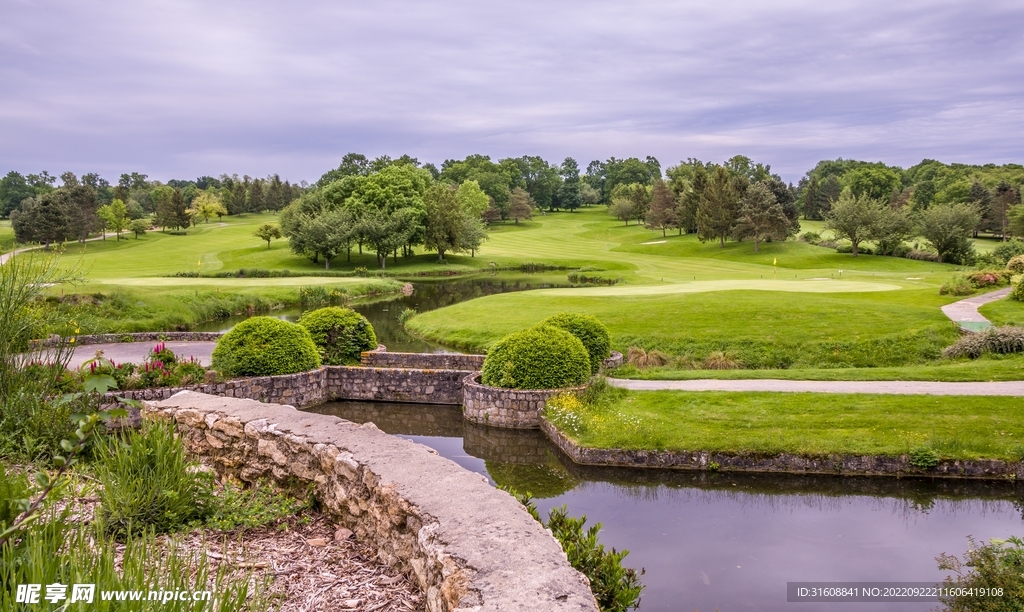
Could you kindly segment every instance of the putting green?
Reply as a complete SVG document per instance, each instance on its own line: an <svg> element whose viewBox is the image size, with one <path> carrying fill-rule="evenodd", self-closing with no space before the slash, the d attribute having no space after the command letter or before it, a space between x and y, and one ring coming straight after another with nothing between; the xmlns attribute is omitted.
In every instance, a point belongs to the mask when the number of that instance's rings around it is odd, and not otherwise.
<svg viewBox="0 0 1024 612"><path fill-rule="evenodd" d="M227 288L252 287L274 287L291 286L361 284L373 283L376 279L372 279L353 277L288 277L266 278L211 278L144 277L140 278L117 278L91 279L90 283L112 285L187 288L203 286L217 286Z"/></svg>
<svg viewBox="0 0 1024 612"><path fill-rule="evenodd" d="M538 290L530 293L546 296L605 297L698 293L733 290L752 290L813 293L855 293L889 291L902 289L898 284L820 279L816 280L742 280L694 281L695 282L644 286L620 286Z"/></svg>

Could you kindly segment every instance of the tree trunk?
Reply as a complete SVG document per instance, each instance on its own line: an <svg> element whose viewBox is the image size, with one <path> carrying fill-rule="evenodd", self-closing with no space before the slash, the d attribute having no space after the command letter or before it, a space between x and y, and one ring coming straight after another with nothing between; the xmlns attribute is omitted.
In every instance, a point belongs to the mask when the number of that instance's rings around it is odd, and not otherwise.
<svg viewBox="0 0 1024 612"><path fill-rule="evenodd" d="M754 238L754 242L755 250L754 248L755 253L759 253L759 241L760 241L759 237L755 232Z"/></svg>
<svg viewBox="0 0 1024 612"><path fill-rule="evenodd" d="M362 243L361 240L358 244L359 254L362 255Z"/></svg>
<svg viewBox="0 0 1024 612"><path fill-rule="evenodd" d="M442 249L438 249L438 262L440 263L444 263L444 250Z"/></svg>
<svg viewBox="0 0 1024 612"><path fill-rule="evenodd" d="M329 270L330 260L325 254L324 262L325 260L325 270Z"/></svg>
<svg viewBox="0 0 1024 612"><path fill-rule="evenodd" d="M349 246L346 250L346 260L347 262L351 262L351 249Z"/></svg>
<svg viewBox="0 0 1024 612"><path fill-rule="evenodd" d="M858 254L858 242L854 241L850 241L852 242L852 254L855 258Z"/></svg>
<svg viewBox="0 0 1024 612"><path fill-rule="evenodd" d="M720 248L724 248L724 241L725 243L724 235L721 235L720 238Z"/></svg>

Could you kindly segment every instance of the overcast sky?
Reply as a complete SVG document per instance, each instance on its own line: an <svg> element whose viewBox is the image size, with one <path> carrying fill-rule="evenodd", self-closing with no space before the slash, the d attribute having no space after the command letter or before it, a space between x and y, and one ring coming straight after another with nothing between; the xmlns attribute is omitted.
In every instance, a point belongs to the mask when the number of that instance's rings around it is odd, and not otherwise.
<svg viewBox="0 0 1024 612"><path fill-rule="evenodd" d="M906 167L926 158L969 163L1024 163L1024 1L1006 1L658 1L608 2L364 1L294 0L290 1L0 0L0 171L98 172L113 181L121 172L140 171L162 180L234 173L313 181L350 151L396 157L406 152L425 162L481 153L497 158L530 154L556 161L572 155L584 166L592 159L654 155L667 167L690 156L713 161L744 153L794 181L821 158L875 159Z"/></svg>

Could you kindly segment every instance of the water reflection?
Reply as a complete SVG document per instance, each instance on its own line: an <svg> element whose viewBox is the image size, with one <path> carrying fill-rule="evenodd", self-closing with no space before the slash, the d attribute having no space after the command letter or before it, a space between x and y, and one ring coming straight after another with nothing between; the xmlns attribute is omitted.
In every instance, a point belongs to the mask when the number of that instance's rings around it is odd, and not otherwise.
<svg viewBox="0 0 1024 612"><path fill-rule="evenodd" d="M602 542L631 551L627 563L647 570L641 610L780 610L821 611L835 609L835 604L786 604L786 581L940 581L945 575L937 570L934 558L943 552L961 554L969 534L980 540L1024 533L1024 487L1008 482L929 479L740 474L587 467L573 464L538 432L487 428L462 421L459 407L348 402L338 402L313 409L358 422L373 421L383 430L427 445L466 468L486 475L493 482L533 492L542 512L566 503L572 513L603 524ZM842 604L843 612L895 609L918 612L936 608L935 602L880 606L876 604Z"/></svg>

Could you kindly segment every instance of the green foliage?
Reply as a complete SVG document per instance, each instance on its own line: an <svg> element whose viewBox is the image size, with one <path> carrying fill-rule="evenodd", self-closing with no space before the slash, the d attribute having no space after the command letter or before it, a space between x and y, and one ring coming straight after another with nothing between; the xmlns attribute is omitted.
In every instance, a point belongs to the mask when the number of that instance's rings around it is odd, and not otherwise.
<svg viewBox="0 0 1024 612"><path fill-rule="evenodd" d="M251 529L273 524L285 518L296 514L308 506L308 502L304 502L277 490L270 483L262 482L248 488L241 487L228 482L217 494L205 519L206 526L222 531L231 531L239 529Z"/></svg>
<svg viewBox="0 0 1024 612"><path fill-rule="evenodd" d="M1016 254L1006 261L1006 269L1014 274L1020 274L1024 273L1024 254ZM1019 240L1014 242L1020 242Z"/></svg>
<svg viewBox="0 0 1024 612"><path fill-rule="evenodd" d="M81 401L47 401L47 396L59 390L42 380L31 378L34 368L30 368L22 375L17 376L20 382L17 388L0 397L0 456L14 460L43 461L60 454L62 440L72 437L75 429L72 415L84 409Z"/></svg>
<svg viewBox="0 0 1024 612"><path fill-rule="evenodd" d="M417 314L416 309L412 308L406 307L399 313L398 319L403 326L404 326L407 321Z"/></svg>
<svg viewBox="0 0 1024 612"><path fill-rule="evenodd" d="M553 508L550 512L546 524L542 519L533 501L531 492L522 493L510 487L499 486L522 504L530 515L549 530L562 547L571 565L586 576L601 612L623 612L639 608L643 587L640 578L646 572L643 568L638 572L634 569L622 566L622 561L629 554L629 550L617 551L613 549L608 552L598 538L602 526L599 522L586 529L586 516L576 518L568 516L566 507Z"/></svg>
<svg viewBox="0 0 1024 612"><path fill-rule="evenodd" d="M939 291L939 295L946 295L963 296L972 295L977 289L965 273L955 273L950 280L941 285Z"/></svg>
<svg viewBox="0 0 1024 612"><path fill-rule="evenodd" d="M267 376L289 374L317 369L321 364L317 348L307 328L274 318L263 316L248 319L240 323L220 338L211 358L215 369L229 376Z"/></svg>
<svg viewBox="0 0 1024 612"><path fill-rule="evenodd" d="M323 363L329 365L347 365L359 363L361 352L373 350L377 347L377 340L373 327L364 316L348 308L328 307L303 314L298 324L308 330L313 341L319 350Z"/></svg>
<svg viewBox="0 0 1024 612"><path fill-rule="evenodd" d="M321 285L314 285L300 287L299 292L300 302L303 308L308 309L315 309L335 305L344 304L348 302L349 298L348 292L344 287L338 288L328 288Z"/></svg>
<svg viewBox="0 0 1024 612"><path fill-rule="evenodd" d="M982 218L974 204L956 203L932 206L921 214L920 233L936 251L943 262L965 265L970 265L974 263L976 255L971 237L973 231Z"/></svg>
<svg viewBox="0 0 1024 612"><path fill-rule="evenodd" d="M30 492L28 478L22 474L7 469L4 465L0 463L0 532L5 531L23 511L18 501L28 499Z"/></svg>
<svg viewBox="0 0 1024 612"><path fill-rule="evenodd" d="M944 612L1018 612L1024 609L1024 540L1011 536L1005 540L993 539L987 544L979 545L969 536L969 548L962 561L953 555L943 554L936 558L940 570L954 572L943 581L943 587L952 592L939 598L944 605ZM987 594L979 597L979 590Z"/></svg>
<svg viewBox="0 0 1024 612"><path fill-rule="evenodd" d="M1024 255L1024 241L1017 239L1012 239L999 245L992 251L992 255L996 257L999 261L1005 265L1009 264L1010 260L1018 256ZM1021 272L1024 272L1024 265L1021 265L1022 269Z"/></svg>
<svg viewBox="0 0 1024 612"><path fill-rule="evenodd" d="M938 465L940 461L940 455L934 450L927 447L919 447L909 451L909 461L912 466L923 469L929 469Z"/></svg>
<svg viewBox="0 0 1024 612"><path fill-rule="evenodd" d="M974 359L986 353L1006 354L1024 352L1024 327L1009 326L993 327L982 332L966 334L943 351L943 356L949 358L956 358L967 357Z"/></svg>
<svg viewBox="0 0 1024 612"><path fill-rule="evenodd" d="M1020 302L1024 302L1024 282L1017 281L1014 285L1009 296L1010 299L1016 301Z"/></svg>
<svg viewBox="0 0 1024 612"><path fill-rule="evenodd" d="M582 385L590 377L590 359L586 349L579 339L568 332L558 328L547 326L540 326L510 334L498 341L489 351L483 365L482 380L484 385L518 389L554 389Z"/></svg>
<svg viewBox="0 0 1024 612"><path fill-rule="evenodd" d="M604 545L599 543L598 536L602 526L599 522L585 529L586 516L575 518L568 516L566 506L551 510L546 526L560 543L571 565L587 577L600 609L604 612L622 612L639 607L643 586L639 578L645 572L623 567L622 561L628 555L628 551L605 550Z"/></svg>
<svg viewBox="0 0 1024 612"><path fill-rule="evenodd" d="M97 446L97 477L102 484L98 517L107 533L117 536L139 535L151 530L157 533L172 532L194 521L203 519L209 514L212 501L211 477L186 461L182 439L176 437L172 426L164 423L146 423L141 431L131 430L123 441L113 437L102 439Z"/></svg>
<svg viewBox="0 0 1024 612"><path fill-rule="evenodd" d="M543 320L540 325L547 325L562 329L570 333L581 341L589 356L591 374L596 373L601 368L603 361L610 356L610 336L606 327L595 316L569 312L563 312Z"/></svg>

